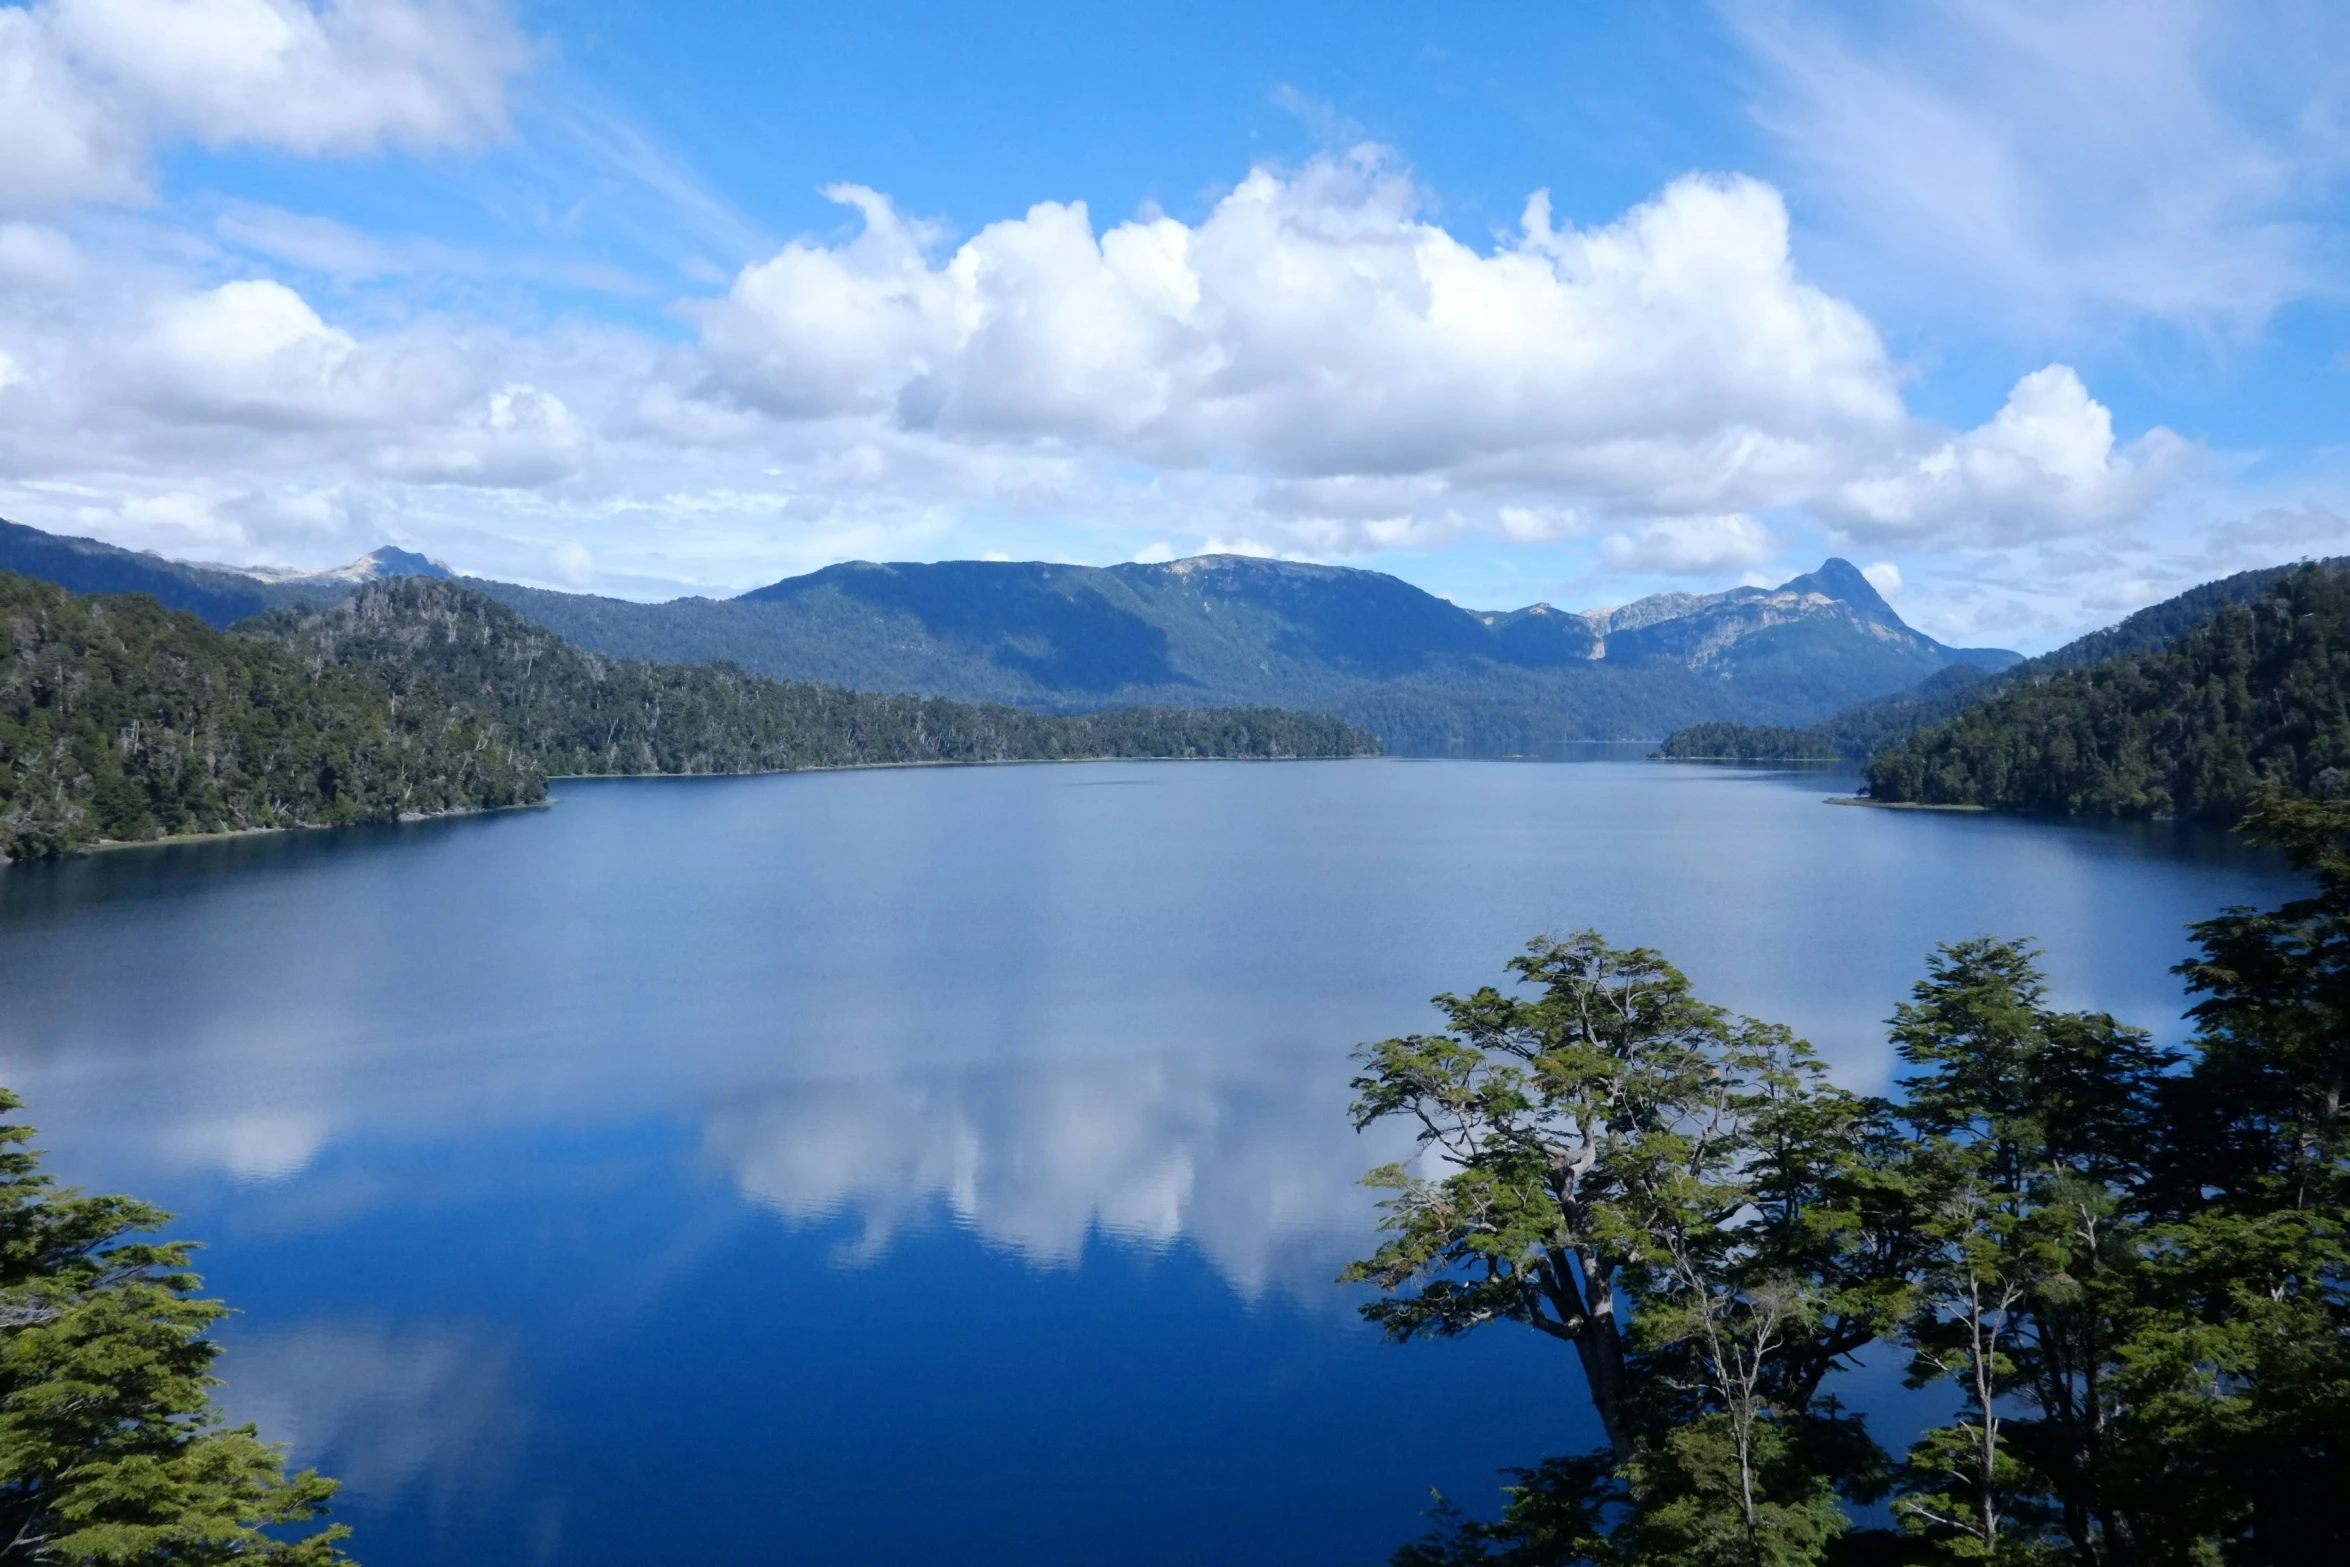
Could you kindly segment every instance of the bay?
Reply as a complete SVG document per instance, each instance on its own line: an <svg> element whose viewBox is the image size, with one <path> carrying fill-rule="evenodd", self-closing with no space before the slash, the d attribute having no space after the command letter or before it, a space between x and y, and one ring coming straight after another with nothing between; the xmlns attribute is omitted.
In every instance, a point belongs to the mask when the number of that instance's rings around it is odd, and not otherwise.
<svg viewBox="0 0 2350 1567"><path fill-rule="evenodd" d="M2293 878L2224 835L2159 824L2101 828L1824 807L1851 779L1642 764L1391 760L1324 764L1097 764L564 784L554 808L438 823L155 847L0 873L0 1079L21 1092L63 1178L165 1202L240 1315L223 1330L229 1402L348 1484L339 1509L372 1567L509 1562L1373 1562L1416 1530L1431 1484L1481 1504L1498 1469L1593 1441L1570 1356L1511 1327L1448 1344L1382 1345L1331 1276L1370 1245L1375 1214L1355 1177L1399 1148L1346 1123L1350 1047L1433 1022L1429 994L1493 981L1525 938L1587 926L1665 950L1713 1001L1797 1027L1854 1088L1889 1082L1882 1024L1936 942L1992 932L2041 940L2057 1003L2105 1008L2177 1040L2186 921L2290 894Z"/></svg>

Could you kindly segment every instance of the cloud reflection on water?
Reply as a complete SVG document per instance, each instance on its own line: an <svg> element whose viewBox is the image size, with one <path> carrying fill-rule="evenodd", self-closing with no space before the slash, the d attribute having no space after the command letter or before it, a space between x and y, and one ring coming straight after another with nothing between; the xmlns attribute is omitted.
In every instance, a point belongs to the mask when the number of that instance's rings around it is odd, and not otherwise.
<svg viewBox="0 0 2350 1567"><path fill-rule="evenodd" d="M1191 1240L1243 1298L1255 1299L1276 1286L1321 1296L1342 1257L1370 1227L1372 1199L1354 1181L1389 1141L1357 1138L1346 1124L1346 1085L1319 1056L1296 1056L1243 1063L1157 1058L1088 1059L823 1080L721 1105L705 1121L704 1144L746 1197L798 1225L850 1215L859 1232L841 1245L836 1260L854 1264L878 1259L900 1232L945 1213L986 1240L1040 1267L1073 1267L1092 1236L1155 1248Z"/></svg>
<svg viewBox="0 0 2350 1567"><path fill-rule="evenodd" d="M1274 768L1109 766L568 785L562 809L380 832L303 834L112 855L0 877L0 1079L24 1093L68 1180L140 1191L197 1213L220 1242L319 1235L528 1188L588 1210L700 1149L748 1202L796 1225L853 1220L842 1261L878 1258L908 1227L942 1216L1041 1268L1070 1266L1095 1234L1150 1248L1195 1243L1244 1297L1279 1288L1328 1299L1328 1275L1367 1242L1373 1210L1356 1177L1397 1150L1347 1127L1347 1046L1432 1022L1431 991L1486 981L1529 934L1587 924L1669 951L1711 999L1797 1027L1856 1088L1883 1085L1885 1018L1934 941L1993 931L2044 937L2060 1003L2104 1005L2157 1028L2176 1020L2183 921L2283 890L2274 865L2172 834L1822 810L1814 785L1636 765L1347 764Z"/></svg>
<svg viewBox="0 0 2350 1567"><path fill-rule="evenodd" d="M288 1330L230 1331L218 1371L224 1378L223 1400L234 1420L255 1422L275 1441L287 1442L297 1463L330 1465L349 1500L379 1505L421 1496L439 1509L504 1487L508 1461L527 1433L529 1421L512 1387L510 1348L480 1329L454 1328L402 1331L364 1322L315 1321Z"/></svg>

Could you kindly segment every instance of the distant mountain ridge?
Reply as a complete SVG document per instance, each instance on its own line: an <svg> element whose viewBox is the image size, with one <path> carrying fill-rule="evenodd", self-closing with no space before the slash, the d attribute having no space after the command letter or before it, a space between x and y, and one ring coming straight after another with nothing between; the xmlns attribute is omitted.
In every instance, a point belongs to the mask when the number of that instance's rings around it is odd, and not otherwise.
<svg viewBox="0 0 2350 1567"><path fill-rule="evenodd" d="M1223 555L1103 567L1001 562L847 563L779 582L730 600L642 605L469 581L579 644L617 655L694 663L723 658L766 673L872 689L918 691L1062 712L1117 704L1268 704L1324 712L1373 729L1392 750L1523 752L1561 741L1648 736L1708 717L1801 723L1958 663L1998 669L2018 657L2002 650L1950 648L1905 626L1855 567L1839 560L1776 587L1656 596L1618 609L1578 613L1540 604L1509 612L1472 612L1381 572Z"/></svg>
<svg viewBox="0 0 2350 1567"><path fill-rule="evenodd" d="M1648 737L1707 719L1798 726L1952 667L2000 669L2018 658L2005 650L1951 648L1906 626L1856 567L1838 559L1777 586L1655 595L1621 607L1575 612L1542 603L1504 612L1470 611L1383 572L1215 554L1165 563L1088 567L1029 562L843 563L722 600L687 598L653 605L462 578L576 645L613 657L671 663L729 662L774 678L1070 713L1120 706L1271 706L1319 712L1373 729L1392 750L1522 754L1562 741ZM86 591L143 591L223 625L275 607L335 603L359 583L386 576L448 576L448 567L390 547L335 572L276 573L193 566L10 525L0 532L0 565Z"/></svg>
<svg viewBox="0 0 2350 1567"><path fill-rule="evenodd" d="M288 584L355 587L369 582L395 578L424 578L455 580L458 574L444 562L388 544L362 556L347 566L322 570L264 567L226 568L239 574L280 586Z"/></svg>
<svg viewBox="0 0 2350 1567"><path fill-rule="evenodd" d="M335 603L366 582L400 576L455 578L448 565L388 544L344 567L320 571L229 567L180 562L153 553L128 550L92 539L54 534L0 519L0 571L12 571L84 594L145 592L169 608L191 611L218 628L281 606Z"/></svg>

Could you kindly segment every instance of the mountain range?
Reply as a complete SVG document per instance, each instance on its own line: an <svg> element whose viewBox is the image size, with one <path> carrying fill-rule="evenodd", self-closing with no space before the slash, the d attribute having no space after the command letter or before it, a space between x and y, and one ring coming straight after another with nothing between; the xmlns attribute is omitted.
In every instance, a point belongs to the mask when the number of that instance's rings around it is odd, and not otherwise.
<svg viewBox="0 0 2350 1567"><path fill-rule="evenodd" d="M573 644L608 656L669 663L729 662L765 676L1069 713L1124 706L1277 706L1331 714L1370 729L1396 752L1517 754L1565 741L1653 737L1707 719L1799 726L1950 669L2000 670L2018 661L2006 650L1951 648L1907 626L1854 566L1838 559L1774 587L1656 595L1621 607L1575 612L1542 603L1504 612L1473 612L1381 572L1215 554L1165 563L1090 567L1031 562L845 563L727 599L687 598L651 604L461 578ZM200 566L0 523L0 566L84 592L143 591L222 626L272 608L333 603L378 577L454 575L444 564L388 547L336 572L289 573Z"/></svg>
<svg viewBox="0 0 2350 1567"><path fill-rule="evenodd" d="M0 519L0 569L57 584L79 594L145 592L169 608L191 611L219 629L274 608L338 603L364 582L398 576L455 577L450 567L417 553L387 545L342 568L307 573L262 567L233 568L182 562L151 553L131 551L88 538L57 535Z"/></svg>

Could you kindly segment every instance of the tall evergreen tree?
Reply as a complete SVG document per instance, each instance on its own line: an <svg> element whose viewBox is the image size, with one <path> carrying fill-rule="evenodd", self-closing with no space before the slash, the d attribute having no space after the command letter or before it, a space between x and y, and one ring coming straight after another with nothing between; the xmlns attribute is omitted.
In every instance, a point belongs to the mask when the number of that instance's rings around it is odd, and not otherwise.
<svg viewBox="0 0 2350 1567"><path fill-rule="evenodd" d="M344 1562L342 1525L306 1529L324 1510L336 1484L309 1471L287 1476L281 1450L263 1442L254 1426L229 1426L213 1403L210 1368L219 1349L204 1335L228 1308L198 1296L189 1243L137 1240L161 1227L169 1215L125 1196L89 1196L56 1187L28 1146L30 1127L0 1123L0 1563L57 1564L61 1567L212 1567L239 1562L315 1567ZM21 1108L22 1100L0 1088L0 1114Z"/></svg>

